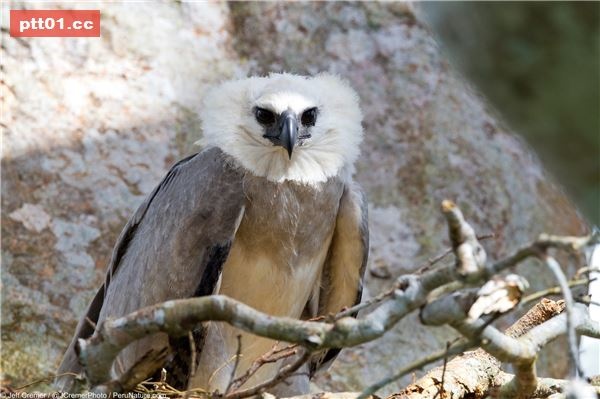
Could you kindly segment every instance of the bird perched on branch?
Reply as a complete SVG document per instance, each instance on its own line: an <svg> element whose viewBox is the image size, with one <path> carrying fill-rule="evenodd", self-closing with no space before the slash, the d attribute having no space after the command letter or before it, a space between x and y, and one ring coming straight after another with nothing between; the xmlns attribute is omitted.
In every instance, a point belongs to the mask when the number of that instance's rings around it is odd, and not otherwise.
<svg viewBox="0 0 600 399"><path fill-rule="evenodd" d="M304 318L335 313L360 301L362 281L368 250L367 205L352 176L363 134L357 94L343 80L328 74L306 77L287 74L272 75L225 82L207 93L201 112L204 150L177 163L143 203L124 228L115 247L105 281L80 322L58 372L80 372L75 350L77 339L91 336L96 324L166 300L218 294L226 295L271 315ZM206 323L193 332L195 356L191 356L189 339L171 339L162 333L146 337L125 349L114 364L113 373L119 376L151 349L171 348L172 356L166 370L177 385L224 392L232 377L244 373L254 360L270 350L275 342L243 332L227 324ZM243 387L249 386L273 377L281 366L279 362L262 367ZM308 378L300 376L295 383L281 385L292 395L308 389ZM336 356L337 349L312 359L311 372ZM71 377L67 376L58 382L60 388L68 389ZM233 361L239 349L241 356Z"/></svg>

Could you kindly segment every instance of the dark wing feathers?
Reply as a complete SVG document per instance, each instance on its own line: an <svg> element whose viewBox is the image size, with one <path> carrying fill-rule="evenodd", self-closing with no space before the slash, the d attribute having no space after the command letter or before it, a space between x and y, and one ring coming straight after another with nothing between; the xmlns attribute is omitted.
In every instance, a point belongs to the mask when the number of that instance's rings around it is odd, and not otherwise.
<svg viewBox="0 0 600 399"><path fill-rule="evenodd" d="M336 225L323 271L322 285L319 302L319 315L335 314L346 307L350 307L360 303L361 299L364 274L368 258L369 244L368 215L368 202L357 184L351 183L345 186L341 199L336 221ZM330 349L313 358L310 367L311 373L333 361L341 349Z"/></svg>
<svg viewBox="0 0 600 399"><path fill-rule="evenodd" d="M142 307L172 299L212 294L228 252L243 209L242 173L229 164L221 150L213 148L184 159L174 165L162 181L145 200L125 226L118 239L109 266L105 282L90 304L84 317L80 320L73 339L57 373L80 372L81 368L74 350L78 338L87 338L94 332L94 325L109 317L120 317ZM127 348L122 354L121 362L128 366L150 346L165 345L166 337L150 337L150 341L142 343L137 347ZM70 388L72 377L57 380L58 387L66 390ZM139 295L131 295L132 290L139 291Z"/></svg>
<svg viewBox="0 0 600 399"><path fill-rule="evenodd" d="M105 282L101 288L103 292L108 286L112 276L116 271L124 254L128 247L129 243L134 236L138 226L158 192L162 191L174 177L178 174L185 163L186 163L198 154L193 154L181 160L174 164L163 179L152 192L148 195L129 220L124 227L116 242L109 266Z"/></svg>

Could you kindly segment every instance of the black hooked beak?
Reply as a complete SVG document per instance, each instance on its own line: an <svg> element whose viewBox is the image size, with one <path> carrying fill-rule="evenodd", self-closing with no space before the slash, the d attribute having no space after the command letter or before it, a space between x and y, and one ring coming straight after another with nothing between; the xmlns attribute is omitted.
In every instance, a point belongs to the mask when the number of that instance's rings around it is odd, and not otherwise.
<svg viewBox="0 0 600 399"><path fill-rule="evenodd" d="M298 123L296 115L291 111L287 110L281 114L278 123L279 137L279 141L278 145L280 145L287 150L290 159L291 159L292 153L298 137Z"/></svg>

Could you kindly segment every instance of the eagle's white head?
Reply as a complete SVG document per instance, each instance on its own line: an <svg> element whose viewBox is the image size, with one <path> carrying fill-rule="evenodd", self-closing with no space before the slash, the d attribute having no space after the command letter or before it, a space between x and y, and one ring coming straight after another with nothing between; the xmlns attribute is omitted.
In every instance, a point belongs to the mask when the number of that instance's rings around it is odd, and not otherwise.
<svg viewBox="0 0 600 399"><path fill-rule="evenodd" d="M267 77L256 77L226 82L210 90L206 95L201 113L203 136L199 143L206 147L217 147L234 158L238 163L255 175L264 177L271 181L282 182L287 180L309 184L316 184L338 174L352 172L354 162L358 156L363 134L362 117L357 95L346 82L331 74L320 74L313 77L307 77L289 74L272 74Z"/></svg>

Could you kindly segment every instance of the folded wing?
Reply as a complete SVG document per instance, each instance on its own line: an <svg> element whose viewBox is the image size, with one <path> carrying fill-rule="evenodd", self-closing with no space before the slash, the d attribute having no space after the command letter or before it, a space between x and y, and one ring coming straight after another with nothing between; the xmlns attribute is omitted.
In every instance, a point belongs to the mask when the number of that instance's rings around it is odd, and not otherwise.
<svg viewBox="0 0 600 399"><path fill-rule="evenodd" d="M74 352L77 339L91 337L97 324L108 318L120 317L141 308L168 300L213 294L218 281L222 266L227 258L230 246L243 213L244 203L241 172L231 164L220 150L213 148L187 158L177 163L138 209L126 225L117 241L105 280L78 325L74 336L63 358L57 374L69 372L79 373L82 369ZM120 374L150 349L159 349L168 344L168 337L163 334L157 334L139 341L124 350L119 357L115 371ZM72 384L72 376L63 376L57 380L57 389L68 390Z"/></svg>
<svg viewBox="0 0 600 399"><path fill-rule="evenodd" d="M334 232L327 259L324 268L321 291L319 298L319 315L326 315L335 314L344 308L353 306L361 301L363 278L368 258L369 242L368 217L368 208L366 199L358 186L350 182L345 188L341 199ZM340 351L339 349L331 349L317 356L311 365L311 372L333 361Z"/></svg>

